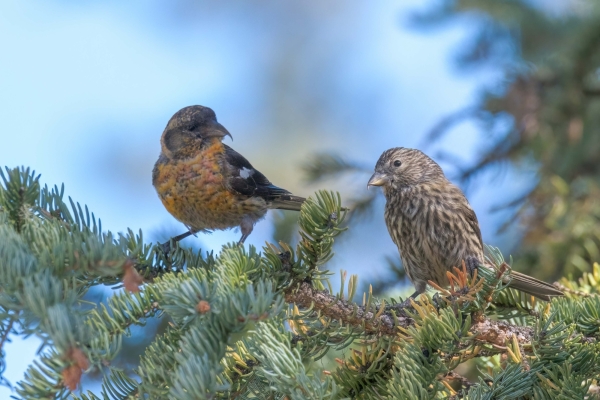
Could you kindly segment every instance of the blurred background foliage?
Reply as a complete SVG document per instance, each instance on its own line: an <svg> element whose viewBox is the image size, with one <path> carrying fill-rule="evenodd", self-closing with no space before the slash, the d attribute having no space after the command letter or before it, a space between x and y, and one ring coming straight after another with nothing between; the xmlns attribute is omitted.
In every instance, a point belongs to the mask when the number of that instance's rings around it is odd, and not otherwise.
<svg viewBox="0 0 600 400"><path fill-rule="evenodd" d="M396 290L407 285L398 255L383 222L383 199L378 190L366 191L366 183L381 152L393 146L419 147L439 162L452 180L463 187L479 217L485 241L514 256L517 269L551 281L567 273L576 276L599 258L600 234L598 100L600 96L600 5L594 0L419 0L368 2L283 2L263 0L251 3L189 0L77 3L54 0L43 3L5 2L0 6L0 42L6 62L0 63L0 117L3 121L0 165L28 165L42 173L44 183L65 182L69 195L88 205L111 231L140 228L155 242L181 232L182 227L165 212L150 183L150 171L159 151L158 138L170 116L180 108L194 103L212 107L236 140L231 144L275 183L305 197L320 187L339 191L353 209L349 233L338 244L332 266L359 274L362 284L373 283L376 292ZM265 240L293 241L295 213L273 213L253 231L248 243L261 247ZM35 337L7 347L8 370L5 376L15 381L36 352ZM154 321L134 332L121 361L124 368L137 362L138 355L163 322ZM185 244L211 251L239 236L237 232L217 232L185 240ZM90 301L101 301L113 291L90 293Z"/></svg>
<svg viewBox="0 0 600 400"><path fill-rule="evenodd" d="M501 78L481 88L478 101L445 117L429 132L424 143L437 141L456 125L468 120L476 122L483 140L474 161L466 164L443 150L433 156L452 163L458 168L454 178L468 190L470 183L482 184L477 177L487 170L513 167L525 174L535 171L530 187L523 190L508 188L505 202L491 207L491 211L507 211L499 230L509 230L518 226L520 231L515 234L523 239L507 251L515 255L515 268L548 280L555 280L561 276L580 276L600 254L600 3L593 1L562 1L558 2L457 0L436 2L426 10L413 14L412 22L416 28L439 29L452 20L478 19L478 31L467 39L456 56L458 69L470 71L491 66L501 71ZM355 162L335 154L323 154L305 166L307 179L314 181L355 173L359 168ZM376 206L373 194L356 199L356 216ZM398 277L403 278L403 270L394 262L390 262ZM385 287L386 280L378 286Z"/></svg>
<svg viewBox="0 0 600 400"><path fill-rule="evenodd" d="M468 180L477 172L507 162L517 165L534 165L536 170L535 184L526 193L514 193L504 207L514 209L514 218L508 218L506 224L519 222L524 230L523 242L515 250L516 267L545 279L553 280L564 275L580 276L599 255L600 237L600 113L600 4L595 1L558 1L541 8L539 2L502 0L492 1L467 1L445 2L414 18L417 25L438 25L449 19L471 14L483 15L481 31L462 50L458 57L461 68L476 68L491 63L502 66L505 78L501 84L483 91L480 102L473 107L470 117L482 124L482 135L487 134L500 117L510 116L510 121L502 129L500 138L481 151L479 159L459 173L462 181Z"/></svg>

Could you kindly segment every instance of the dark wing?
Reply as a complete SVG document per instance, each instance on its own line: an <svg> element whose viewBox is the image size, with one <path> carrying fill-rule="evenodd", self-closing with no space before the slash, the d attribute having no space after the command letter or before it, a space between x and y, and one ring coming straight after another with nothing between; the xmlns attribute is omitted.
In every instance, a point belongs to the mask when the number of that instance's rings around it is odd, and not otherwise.
<svg viewBox="0 0 600 400"><path fill-rule="evenodd" d="M227 185L229 189L243 195L250 196L258 196L263 198L268 201L276 200L285 195L292 195L286 190L273 185L264 175L253 167L247 159L237 152L225 144L225 156L224 160L227 173Z"/></svg>

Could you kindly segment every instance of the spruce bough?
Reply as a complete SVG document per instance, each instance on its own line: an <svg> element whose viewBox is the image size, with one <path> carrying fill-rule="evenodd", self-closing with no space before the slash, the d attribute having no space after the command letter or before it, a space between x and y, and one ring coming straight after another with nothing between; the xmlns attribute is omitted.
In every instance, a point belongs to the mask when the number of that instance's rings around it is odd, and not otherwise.
<svg viewBox="0 0 600 400"><path fill-rule="evenodd" d="M400 307L401 299L379 299L368 293L356 297L357 277L343 278L339 293L331 291L326 264L333 255L334 239L344 231L346 214L338 194L320 190L303 205L299 219L300 240L295 248L286 243L268 244L261 251L228 244L217 254L203 254L176 246L167 257L156 244L146 244L140 231L116 235L103 231L99 220L84 207L64 196L64 188L40 186L39 177L27 169L7 169L0 176L0 347L4 367L4 346L11 337L35 335L44 341L38 359L29 367L23 380L15 385L15 396L26 399L165 399L214 399L218 398L257 399L435 399L439 398L496 399L530 398L569 399L595 395L600 372L598 335L600 326L600 267L597 263L578 283L564 279L560 282L567 296L545 304L504 287L502 283L510 268L496 249L488 248L487 255L497 270L482 270L472 281L461 267L454 270L450 285L434 296L422 295L409 308ZM111 365L131 327L145 324L149 318L169 318L169 327L149 344L134 371L123 371ZM87 291L98 284L122 288L104 304L92 305L82 300ZM102 391L96 394L78 390L83 373L102 371ZM468 365L478 367L477 377L462 375Z"/></svg>

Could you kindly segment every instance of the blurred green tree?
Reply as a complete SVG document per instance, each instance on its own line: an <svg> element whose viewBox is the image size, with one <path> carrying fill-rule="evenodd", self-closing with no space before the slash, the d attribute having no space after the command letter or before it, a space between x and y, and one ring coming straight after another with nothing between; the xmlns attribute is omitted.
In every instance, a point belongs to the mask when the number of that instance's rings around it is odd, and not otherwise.
<svg viewBox="0 0 600 400"><path fill-rule="evenodd" d="M458 163L460 181L467 184L483 171L505 167L508 163L519 171L530 171L533 165L537 175L526 193L509 193L507 203L492 208L511 212L502 228L520 226L524 236L516 253L516 268L544 279L555 279L566 274L580 275L600 254L600 67L600 3L594 0L553 2L505 0L439 0L427 10L413 14L411 22L418 29L440 28L451 22L468 20L476 26L473 33L463 45L457 57L458 70L472 72L476 69L485 69L501 76L492 86L483 88L476 103L447 117L438 123L426 138L425 142L435 141L456 125L467 120L475 121L481 128L482 142L478 159L469 167ZM306 167L308 179L315 180L356 172L356 164L332 154L322 154ZM363 210L373 204L373 197L364 197L357 202ZM437 158L456 161L451 155L442 152Z"/></svg>
<svg viewBox="0 0 600 400"><path fill-rule="evenodd" d="M524 240L517 253L517 268L531 271L545 279L556 278L565 274L579 276L600 253L600 121L600 4L596 1L538 2L505 0L495 1L443 1L428 12L415 15L414 22L420 26L438 25L449 20L476 14L481 20L478 32L464 47L458 58L460 68L473 68L491 65L501 70L503 83L484 91L480 103L459 115L472 117L482 123L485 130L491 131L500 118L510 115L510 120L492 145L486 144L478 161L461 172L461 178L466 181L482 169L495 167L507 160L518 168L535 164L538 175L532 189L523 195L515 194L505 207L513 208L525 231ZM444 130L443 124L433 135L440 135Z"/></svg>

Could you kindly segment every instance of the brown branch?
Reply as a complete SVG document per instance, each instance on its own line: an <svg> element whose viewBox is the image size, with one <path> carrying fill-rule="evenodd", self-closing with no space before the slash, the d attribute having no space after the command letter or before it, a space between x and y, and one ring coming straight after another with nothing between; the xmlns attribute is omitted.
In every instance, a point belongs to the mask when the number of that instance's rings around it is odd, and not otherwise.
<svg viewBox="0 0 600 400"><path fill-rule="evenodd" d="M379 335L398 335L398 327L406 328L413 325L414 321L403 313L405 307L404 303L391 306L386 306L385 310L369 311L363 306L341 299L325 290L317 290L307 282L303 282L299 286L288 289L285 293L286 302L293 303L302 308L311 308L326 317L357 327L362 327L366 334ZM478 342L489 344L500 350L508 345L511 338L515 335L520 346L531 345L534 339L534 329L530 327L514 325L503 321L492 320L480 313L475 313L473 323L469 331ZM582 336L581 342L587 343L597 341L594 337ZM395 318L399 324L394 324Z"/></svg>
<svg viewBox="0 0 600 400"><path fill-rule="evenodd" d="M359 306L354 303L346 301L335 296L326 291L321 291L314 288L308 283L304 282L297 287L289 289L285 294L285 300L289 303L295 303L300 307L307 308L311 307L325 316L348 324L354 326L363 326L367 334L395 335L398 333L397 326L406 327L410 326L414 322L410 318L403 316L397 316L398 325L395 325L393 316L391 311L384 311L378 317L372 312L366 310L364 306Z"/></svg>
<svg viewBox="0 0 600 400"><path fill-rule="evenodd" d="M529 345L533 340L534 333L531 327L518 326L502 321L491 320L482 316L470 327L470 332L476 335L477 340L498 346L505 347L509 342L514 334L515 335L519 344L524 345Z"/></svg>
<svg viewBox="0 0 600 400"><path fill-rule="evenodd" d="M285 294L286 302L293 303L303 308L311 308L330 318L358 327L364 327L366 334L395 335L399 332L397 327L407 328L415 323L411 318L401 315L402 308L396 305L398 325L394 324L394 317L391 310L387 309L377 317L372 311L368 311L363 307L339 298L326 291L317 290L308 283L304 282L296 288L289 289ZM491 320L481 315L471 328L470 332L475 335L479 341L486 342L498 346L506 346L514 334L520 344L530 344L533 338L533 329L529 327L516 326L502 321Z"/></svg>
<svg viewBox="0 0 600 400"><path fill-rule="evenodd" d="M566 293L572 294L576 296L583 297L591 297L595 295L593 294L568 288L559 282L554 282L554 285L559 289Z"/></svg>

